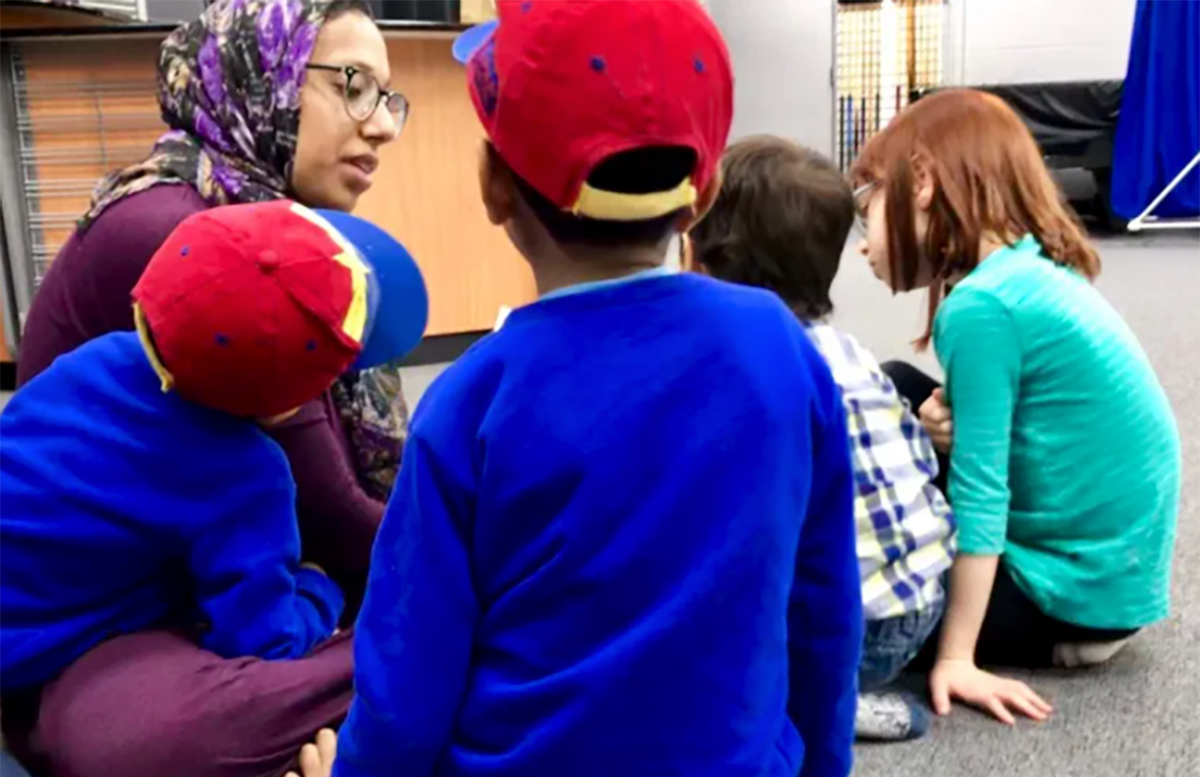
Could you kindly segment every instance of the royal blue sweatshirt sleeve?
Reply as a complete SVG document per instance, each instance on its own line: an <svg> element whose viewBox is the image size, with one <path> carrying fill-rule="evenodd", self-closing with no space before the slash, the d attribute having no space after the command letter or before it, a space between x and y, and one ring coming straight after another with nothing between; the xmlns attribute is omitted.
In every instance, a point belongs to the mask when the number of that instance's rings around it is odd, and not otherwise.
<svg viewBox="0 0 1200 777"><path fill-rule="evenodd" d="M851 773L857 674L863 633L861 590L855 542L853 477L845 415L832 378L820 397L822 418L814 420L814 428L821 433L814 441L812 487L798 547L795 577L788 615L790 695L789 713L807 747L800 777L845 777Z"/></svg>
<svg viewBox="0 0 1200 777"><path fill-rule="evenodd" d="M273 484L265 484L238 501L238 508L229 512L223 520L202 526L190 544L189 561L193 583L207 628L200 639L203 647L225 657L254 656L267 659L290 659L302 657L333 633L343 606L342 592L323 573L299 566L300 548L297 520L291 508L294 499Z"/></svg>
<svg viewBox="0 0 1200 777"><path fill-rule="evenodd" d="M356 696L340 735L334 777L380 777L393 774L418 777L432 774L441 753L448 745L469 672L472 641L480 610L471 579L467 536L467 491L460 478L439 466L438 458L417 431L414 418L414 435L408 442L401 471L376 542L366 598L357 623L355 640Z"/></svg>

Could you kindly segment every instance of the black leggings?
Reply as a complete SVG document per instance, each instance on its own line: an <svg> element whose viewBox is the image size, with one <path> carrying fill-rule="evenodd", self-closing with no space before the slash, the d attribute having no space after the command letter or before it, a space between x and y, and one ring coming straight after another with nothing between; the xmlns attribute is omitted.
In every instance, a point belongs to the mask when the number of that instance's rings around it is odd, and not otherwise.
<svg viewBox="0 0 1200 777"><path fill-rule="evenodd" d="M1061 643L1108 642L1126 638L1136 633L1137 629L1127 630L1093 629L1071 624L1048 616L1019 588L1008 571L1002 556L976 648L976 661L981 665L1040 668L1051 666L1054 646ZM881 367L895 385L900 395L908 401L914 414L940 384L924 372L904 362L888 362ZM929 669L936 657L938 638L931 636L921 653L910 666L916 669ZM940 471L936 484L946 493L946 480L949 469L949 457L938 453Z"/></svg>

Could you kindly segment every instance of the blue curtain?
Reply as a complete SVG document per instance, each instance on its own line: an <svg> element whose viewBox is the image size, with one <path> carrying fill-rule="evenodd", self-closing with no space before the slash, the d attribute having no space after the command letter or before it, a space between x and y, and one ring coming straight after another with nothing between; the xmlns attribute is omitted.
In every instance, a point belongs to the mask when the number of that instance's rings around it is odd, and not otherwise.
<svg viewBox="0 0 1200 777"><path fill-rule="evenodd" d="M1139 0L1137 10L1114 152L1111 204L1115 213L1130 219L1140 214L1200 150L1200 0ZM1194 217L1200 214L1200 166L1193 170L1153 212L1162 217Z"/></svg>

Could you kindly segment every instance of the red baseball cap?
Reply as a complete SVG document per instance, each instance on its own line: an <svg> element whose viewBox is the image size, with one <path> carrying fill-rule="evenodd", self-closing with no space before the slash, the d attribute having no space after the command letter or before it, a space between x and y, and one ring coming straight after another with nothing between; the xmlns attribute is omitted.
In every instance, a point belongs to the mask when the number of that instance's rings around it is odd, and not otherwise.
<svg viewBox="0 0 1200 777"><path fill-rule="evenodd" d="M469 30L455 46L455 55L467 63L469 87L474 105L494 148L512 169L552 203L579 216L612 221L648 220L691 205L716 174L729 134L733 110L733 79L729 53L717 28L697 0L497 0L498 21ZM631 194L600 190L587 184L591 172L610 156L630 150L661 146L684 147L695 150L697 160L693 175L671 191Z"/></svg>
<svg viewBox="0 0 1200 777"><path fill-rule="evenodd" d="M165 391L174 389L185 399L241 417L271 417L290 411L319 396L348 368L367 368L402 357L421 339L429 309L425 287L417 266L403 246L375 226L348 214L314 211L284 199L268 203L233 205L200 212L183 221L154 255L133 292L136 325Z"/></svg>

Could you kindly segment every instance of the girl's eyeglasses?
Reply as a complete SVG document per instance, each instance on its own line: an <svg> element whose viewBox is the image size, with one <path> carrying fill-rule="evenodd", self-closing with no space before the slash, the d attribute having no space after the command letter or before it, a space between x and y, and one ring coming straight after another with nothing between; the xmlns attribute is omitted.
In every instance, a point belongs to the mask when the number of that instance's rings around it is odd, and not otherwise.
<svg viewBox="0 0 1200 777"><path fill-rule="evenodd" d="M856 188L853 192L854 212L854 220L853 229L860 238L866 238L868 234L868 224L866 216L867 208L867 203L863 198L874 189L877 183L876 180Z"/></svg>
<svg viewBox="0 0 1200 777"><path fill-rule="evenodd" d="M345 80L343 91L344 104L348 115L355 121L364 122L374 114L382 102L397 124L397 131L403 129L409 112L409 102L405 96L397 92L384 90L374 76L356 67L309 63L306 69L334 72L342 74Z"/></svg>

